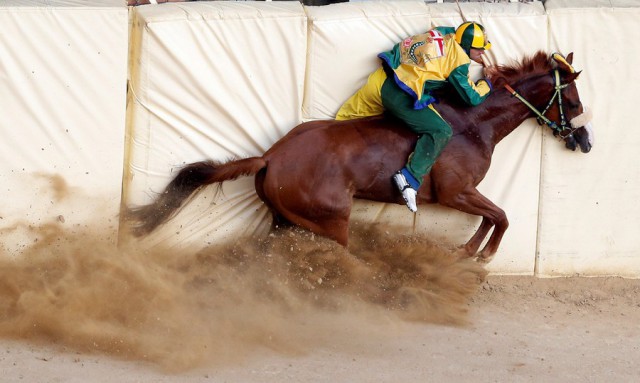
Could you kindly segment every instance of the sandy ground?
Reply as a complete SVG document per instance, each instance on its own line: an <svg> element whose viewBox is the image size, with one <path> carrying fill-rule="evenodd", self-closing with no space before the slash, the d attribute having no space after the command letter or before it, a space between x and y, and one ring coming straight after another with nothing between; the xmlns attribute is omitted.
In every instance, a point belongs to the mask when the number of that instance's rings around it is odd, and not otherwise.
<svg viewBox="0 0 640 383"><path fill-rule="evenodd" d="M260 347L248 357L236 361L170 372L154 363L123 359L107 355L77 352L61 345L10 340L0 341L0 381L5 382L372 382L532 382L549 381L576 382L640 382L640 281L615 278L582 278L538 279L527 277L489 276L470 300L467 324L461 326L424 323L379 323L365 338L359 334L352 338L345 334L315 348L294 352Z"/></svg>
<svg viewBox="0 0 640 383"><path fill-rule="evenodd" d="M116 246L95 226L70 228L59 222L28 230L32 240L20 257L0 256L0 382L278 382L604 382L640 382L640 281L617 278L579 278L539 279L531 277L487 276L483 266L471 260L455 258L452 250L418 236L388 236L387 228L374 225L352 232L349 250L306 232L283 230L263 239L245 240L190 252L141 247L137 241Z"/></svg>

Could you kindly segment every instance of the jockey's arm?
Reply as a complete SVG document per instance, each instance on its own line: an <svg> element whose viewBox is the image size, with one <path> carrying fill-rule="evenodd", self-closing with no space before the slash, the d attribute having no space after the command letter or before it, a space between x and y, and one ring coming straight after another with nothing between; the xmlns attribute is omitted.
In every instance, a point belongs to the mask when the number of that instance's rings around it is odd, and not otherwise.
<svg viewBox="0 0 640 383"><path fill-rule="evenodd" d="M461 65L454 69L449 75L448 80L453 86L461 97L468 105L475 106L483 102L489 94L492 88L489 80L485 79L478 80L475 84L469 77L469 64Z"/></svg>

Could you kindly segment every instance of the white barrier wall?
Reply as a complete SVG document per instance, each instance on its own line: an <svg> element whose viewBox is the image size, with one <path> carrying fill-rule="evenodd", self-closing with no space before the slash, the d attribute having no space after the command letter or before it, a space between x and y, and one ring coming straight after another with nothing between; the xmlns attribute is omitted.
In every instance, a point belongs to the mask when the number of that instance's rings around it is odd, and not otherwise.
<svg viewBox="0 0 640 383"><path fill-rule="evenodd" d="M342 103L364 83L368 75L380 65L377 53L389 49L404 37L423 32L434 26L445 25L457 26L463 22L455 3L427 5L421 1L404 2L365 2L345 3L322 7L305 7L310 23L307 83L305 89L305 119L333 118ZM516 274L532 274L534 269L536 240L541 137L543 132L534 121L528 121L497 147L491 171L479 189L488 197L507 212L511 225L499 251L489 268L494 272ZM503 63L521 59L523 55L547 49L547 19L542 3L502 3L460 3L467 20L476 20L486 26L494 41L491 57L494 62ZM472 236L480 222L479 218L435 205L421 207L415 217L403 206L357 201L352 217L373 222L390 222L404 226L410 231L427 232L452 244L463 244ZM482 67L473 65L477 78Z"/></svg>
<svg viewBox="0 0 640 383"><path fill-rule="evenodd" d="M640 3L636 1L611 1L547 0L545 4L549 17L550 49L575 52L574 66L583 72L577 82L582 101L594 110L595 145L590 154L582 155L554 149L558 142L546 135L543 145L541 194L538 251L538 274L546 276L574 274L640 276L640 203L640 173L637 162L637 149L640 144L640 131L637 127L637 87L640 83L640 31L637 24L640 19Z"/></svg>
<svg viewBox="0 0 640 383"><path fill-rule="evenodd" d="M128 206L148 203L168 182L184 164L208 159L221 160L260 155L291 128L300 122L304 82L306 47L306 18L299 2L194 2L132 8L131 62L128 112L129 130L128 164L123 193ZM216 195L215 188L209 188L175 219L154 234L149 240L177 246L200 246L239 234L265 231L270 223L266 210L256 195L253 186L253 178L247 178L224 184L224 194Z"/></svg>
<svg viewBox="0 0 640 383"><path fill-rule="evenodd" d="M259 154L284 133L302 120L329 118L379 64L375 56L405 36L439 25L458 25L462 20L455 4L426 4L420 1L370 2L341 3L322 7L301 7L295 3L196 3L134 8L131 79L129 112L130 139L128 176L125 183L125 198L128 205L144 203L161 190L180 165L206 158L221 159ZM615 250L615 220L612 216L608 235L594 236L591 226L603 221L592 217L578 225L583 238L580 247L569 248L575 235L572 222L580 214L597 214L582 199L558 198L556 192L573 194L586 183L595 187L582 165L589 163L605 168L607 151L613 150L599 139L591 155L570 152L531 119L498 145L491 170L478 189L507 212L511 225L489 270L497 273L555 275L577 272L635 275L624 271L639 263L632 234L622 234L623 246ZM568 52L594 40L596 21L581 24L581 18L603 9L588 5L578 16L569 2L548 2L548 12L541 3L460 3L465 16L485 25L493 42L492 62L509 64L539 50ZM201 245L238 234L265 231L269 217L253 192L252 178L227 184L225 198L215 196L212 187L155 236L155 241ZM422 207L417 217L408 213L405 207L358 201L351 218L396 223L453 244L463 244L473 234L481 219L437 206ZM270 66L236 68L240 53L259 54ZM620 175L614 175L608 192L590 190L590 196L604 193L599 203L612 202ZM590 84L615 75L599 66L597 71L585 67ZM577 68L601 52L588 45L582 59L577 51ZM617 267L608 267L608 262L616 252L624 252L626 261L615 261ZM567 33L563 28L576 23L581 34ZM278 98L265 97L265 90L283 92ZM573 252L570 263L562 263L562 255ZM557 157L570 166L556 167ZM606 106L611 111L619 108L611 102ZM630 195L638 189L631 186L625 191ZM592 105L597 116L600 108L596 102ZM263 44L272 44L270 50L261 50ZM259 110L246 105L267 105ZM583 96L588 103L591 96L587 90ZM255 56L249 56L249 62L261 61ZM236 46L249 47L240 52ZM586 267L577 271L575 264Z"/></svg>
<svg viewBox="0 0 640 383"><path fill-rule="evenodd" d="M420 1L377 1L336 4L322 7L304 7L297 2L191 2L129 8L130 19L122 0L8 0L0 4L0 98L3 110L0 121L3 136L0 198L6 202L0 207L2 247L12 253L34 240L29 228L43 224L80 225L97 214L108 223L113 237L121 193L125 206L147 204L183 164L210 158L217 160L261 154L292 127L307 119L330 118L379 63L375 56L405 36L439 25L458 25L462 20L455 4L426 4ZM584 102L593 108L597 138L591 154L572 153L532 120L525 123L497 147L492 167L479 189L507 212L511 225L489 270L498 273L548 276L578 274L640 276L640 239L636 234L640 218L640 176L633 163L639 138L633 119L634 88L637 79L640 5L630 0L549 0L543 3L460 3L465 16L485 25L493 42L492 61L507 64L537 50L575 52L575 67L585 70L577 84ZM264 233L271 219L253 191L252 177L225 184L222 195L209 187L174 220L149 238L150 242L199 247L243 233ZM396 223L454 245L464 243L479 225L479 218L436 206L423 207L415 218L404 207L357 201L352 218ZM128 42L130 47L126 143L124 102ZM77 205L72 199L92 195L99 197Z"/></svg>
<svg viewBox="0 0 640 383"><path fill-rule="evenodd" d="M332 119L342 104L360 87L365 83L370 73L377 69L380 64L377 53L390 49L394 44L407 36L422 33L429 29L430 19L427 6L421 0L387 2L377 1L342 3L319 7L305 7L309 23L307 66L307 80L305 85L304 116L306 120L319 119ZM352 211L351 220L391 223L400 227L406 227L409 233L413 232L414 215L409 213L403 206L356 200Z"/></svg>
<svg viewBox="0 0 640 383"><path fill-rule="evenodd" d="M305 86L304 119L333 119L338 109L366 80L369 74L378 68L380 60L376 58L377 53L390 49L399 40L411 35L424 32L430 26L430 18L427 5L421 0L411 1L374 1L333 4L329 6L305 7L309 25L307 64L307 76Z"/></svg>
<svg viewBox="0 0 640 383"><path fill-rule="evenodd" d="M489 271L497 273L531 275L535 267L535 255L538 212L538 186L540 182L540 150L543 131L533 119L525 122L497 146L492 157L492 165L487 175L478 187L479 191L505 211L510 223L497 254L488 266ZM493 48L487 53L493 63L512 64L539 50L546 51L547 39L547 18L541 2L527 3L459 3L467 20L475 20L485 26ZM416 229L444 236L450 241L465 243L477 229L481 219L448 209L436 206L419 214ZM434 26L443 25L460 25L463 21L455 3L430 4L429 9ZM474 66L479 75L481 69L479 65Z"/></svg>
<svg viewBox="0 0 640 383"><path fill-rule="evenodd" d="M0 3L0 128L2 132L0 174L0 222L1 248L14 255L38 239L40 234L34 228L51 223L70 228L97 217L106 226L105 236L115 241L118 226L124 146L128 24L127 8L118 0L71 1L67 0L5 0Z"/></svg>

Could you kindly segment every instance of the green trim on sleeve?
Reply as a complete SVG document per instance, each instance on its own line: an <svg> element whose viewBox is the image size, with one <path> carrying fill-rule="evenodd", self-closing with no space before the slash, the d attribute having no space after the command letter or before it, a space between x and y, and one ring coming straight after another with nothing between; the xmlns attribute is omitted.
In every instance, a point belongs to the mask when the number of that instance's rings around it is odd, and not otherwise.
<svg viewBox="0 0 640 383"><path fill-rule="evenodd" d="M432 28L438 31L442 34L445 35L450 34L454 34L455 32L455 28L446 26L439 26L434 28Z"/></svg>
<svg viewBox="0 0 640 383"><path fill-rule="evenodd" d="M486 92L480 93L469 77L469 64L464 64L454 69L450 74L448 80L454 87L458 93L467 104L473 106L478 105L484 101L490 92Z"/></svg>

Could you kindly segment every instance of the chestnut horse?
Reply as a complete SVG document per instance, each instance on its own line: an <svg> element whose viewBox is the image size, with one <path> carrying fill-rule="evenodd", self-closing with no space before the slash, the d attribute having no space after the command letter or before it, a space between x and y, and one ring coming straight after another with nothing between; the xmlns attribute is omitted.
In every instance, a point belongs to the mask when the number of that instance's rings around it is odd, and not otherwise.
<svg viewBox="0 0 640 383"><path fill-rule="evenodd" d="M391 182L392 175L405 164L415 145L417 137L396 120L390 117L380 116L346 121L323 120L303 123L293 129L261 156L220 163L205 161L186 165L152 204L132 209L129 215L135 235L145 235L173 216L187 198L204 185L217 183L255 174L255 191L273 213L274 225L295 224L347 246L349 221L353 198L405 205L403 199ZM425 179L418 193L418 204L437 203L483 218L477 231L463 248L467 256L474 256L492 227L494 232L478 257L487 259L496 252L508 224L505 212L475 189L488 171L495 145L528 118L539 117L546 121L565 142L568 149L575 150L578 145L585 154L592 148L585 110L582 105L574 81L578 76L571 65L572 55L557 62L541 51L513 66L499 66L493 78L494 90L484 103L475 107L466 106L449 89L442 94L437 109L453 128L454 135ZM505 87L505 83L517 90L516 97Z"/></svg>

